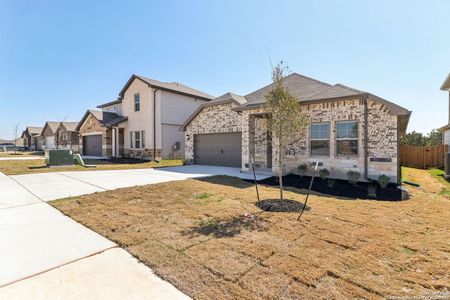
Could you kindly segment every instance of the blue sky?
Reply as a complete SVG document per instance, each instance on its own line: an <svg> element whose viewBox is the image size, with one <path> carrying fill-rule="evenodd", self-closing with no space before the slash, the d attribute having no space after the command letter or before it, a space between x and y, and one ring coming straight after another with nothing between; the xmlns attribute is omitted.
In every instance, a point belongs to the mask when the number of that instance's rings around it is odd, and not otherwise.
<svg viewBox="0 0 450 300"><path fill-rule="evenodd" d="M438 89L450 70L450 1L228 1L30 1L0 0L0 138L12 138L15 123L20 123L22 129L27 125L43 125L45 121L79 120L87 109L114 99L129 77L134 73L165 81L178 81L217 96L229 91L244 95L270 82L269 54L273 61L284 60L293 71L330 83L341 83L370 92L414 111L408 129L425 132L448 123L448 95Z"/></svg>

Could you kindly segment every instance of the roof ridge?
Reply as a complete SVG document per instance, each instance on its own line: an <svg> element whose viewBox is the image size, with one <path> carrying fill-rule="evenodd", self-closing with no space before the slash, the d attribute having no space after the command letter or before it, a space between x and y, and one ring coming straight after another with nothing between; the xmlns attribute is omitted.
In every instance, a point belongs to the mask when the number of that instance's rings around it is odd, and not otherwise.
<svg viewBox="0 0 450 300"><path fill-rule="evenodd" d="M348 90L353 91L359 93L367 93L367 92L360 90L344 85L340 83L338 83L333 86L338 86Z"/></svg>
<svg viewBox="0 0 450 300"><path fill-rule="evenodd" d="M292 73L285 77L287 77L295 74L296 75L302 77L306 79L311 80L318 83L327 85L331 87L332 86L334 85L315 79L295 72L294 72Z"/></svg>

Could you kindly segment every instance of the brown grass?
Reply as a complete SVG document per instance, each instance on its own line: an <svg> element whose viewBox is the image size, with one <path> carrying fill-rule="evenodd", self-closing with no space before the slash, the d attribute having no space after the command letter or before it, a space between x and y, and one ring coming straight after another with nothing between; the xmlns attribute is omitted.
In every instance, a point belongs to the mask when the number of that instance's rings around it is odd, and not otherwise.
<svg viewBox="0 0 450 300"><path fill-rule="evenodd" d="M118 190L51 202L54 206L78 221L116 242L149 266L158 274L192 297L200 299L337 299L360 298L376 299L392 296L412 296L424 293L450 290L450 203L447 198L423 189L412 188L413 199L402 202L387 202L363 200L345 200L317 195L311 196L308 204L311 209L304 214L300 222L296 221L298 213L275 213L263 212L255 206L254 186L238 179L219 176L203 180L187 180ZM261 187L263 198L277 197L277 189ZM435 179L427 172L418 170L424 183L435 184ZM301 193L286 192L289 199L304 201L301 191L296 191Z"/></svg>
<svg viewBox="0 0 450 300"><path fill-rule="evenodd" d="M112 170L135 169L160 167L171 166L177 166L182 165L182 160L163 160L159 163L149 161L145 161L126 159L120 159L116 160L85 160L85 164L92 164L98 166L95 168L86 168L78 165L63 167L47 167L44 160L16 160L0 161L0 172L1 172L7 175L12 175L36 173L58 172L71 171L84 171L107 170Z"/></svg>

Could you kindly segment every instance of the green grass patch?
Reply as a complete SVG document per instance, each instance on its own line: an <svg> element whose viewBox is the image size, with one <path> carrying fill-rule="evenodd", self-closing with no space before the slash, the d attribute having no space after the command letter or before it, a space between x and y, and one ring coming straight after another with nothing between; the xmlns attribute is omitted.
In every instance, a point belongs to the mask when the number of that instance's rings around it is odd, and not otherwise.
<svg viewBox="0 0 450 300"><path fill-rule="evenodd" d="M428 172L435 178L446 186L444 189L443 187L439 194L450 198L450 184L444 176L445 175L445 171L441 169L429 169Z"/></svg>

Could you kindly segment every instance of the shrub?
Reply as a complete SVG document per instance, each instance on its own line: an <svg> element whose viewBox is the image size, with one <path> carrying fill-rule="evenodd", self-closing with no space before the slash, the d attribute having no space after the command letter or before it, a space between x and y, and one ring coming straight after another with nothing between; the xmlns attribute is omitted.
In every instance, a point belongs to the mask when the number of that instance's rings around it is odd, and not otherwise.
<svg viewBox="0 0 450 300"><path fill-rule="evenodd" d="M370 198L376 198L377 194L376 196L377 185L375 184L370 183L369 185L368 183L367 190L367 196Z"/></svg>
<svg viewBox="0 0 450 300"><path fill-rule="evenodd" d="M381 188L384 189L386 188L390 180L391 179L387 176L383 174L378 177L378 182Z"/></svg>
<svg viewBox="0 0 450 300"><path fill-rule="evenodd" d="M328 177L329 177L330 173L328 169L324 168L325 169L321 169L319 172L320 177L324 180Z"/></svg>
<svg viewBox="0 0 450 300"><path fill-rule="evenodd" d="M361 175L360 174L358 171L354 171L350 170L347 173L347 178L349 182L355 185L356 185L359 180Z"/></svg>
<svg viewBox="0 0 450 300"><path fill-rule="evenodd" d="M335 179L329 178L327 181L327 183L328 187L332 188L333 187L335 183Z"/></svg>
<svg viewBox="0 0 450 300"><path fill-rule="evenodd" d="M297 168L297 169L301 177L304 176L304 175L306 172L308 168L308 165L305 163L300 164Z"/></svg>

